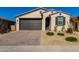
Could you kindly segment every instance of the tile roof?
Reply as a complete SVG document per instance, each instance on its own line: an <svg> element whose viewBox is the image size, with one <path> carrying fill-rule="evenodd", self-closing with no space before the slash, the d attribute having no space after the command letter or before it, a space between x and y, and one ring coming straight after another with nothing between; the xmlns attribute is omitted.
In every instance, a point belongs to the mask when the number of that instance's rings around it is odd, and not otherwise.
<svg viewBox="0 0 79 59"><path fill-rule="evenodd" d="M0 20L10 21L11 22L15 22L15 21L7 19L8 18L0 17Z"/></svg>

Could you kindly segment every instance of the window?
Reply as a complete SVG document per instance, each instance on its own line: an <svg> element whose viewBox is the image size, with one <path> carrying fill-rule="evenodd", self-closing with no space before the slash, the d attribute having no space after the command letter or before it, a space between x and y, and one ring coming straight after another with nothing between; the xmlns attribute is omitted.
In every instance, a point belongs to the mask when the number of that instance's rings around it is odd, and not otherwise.
<svg viewBox="0 0 79 59"><path fill-rule="evenodd" d="M56 19L56 24L57 26L61 26L65 25L65 17L61 16L57 16Z"/></svg>

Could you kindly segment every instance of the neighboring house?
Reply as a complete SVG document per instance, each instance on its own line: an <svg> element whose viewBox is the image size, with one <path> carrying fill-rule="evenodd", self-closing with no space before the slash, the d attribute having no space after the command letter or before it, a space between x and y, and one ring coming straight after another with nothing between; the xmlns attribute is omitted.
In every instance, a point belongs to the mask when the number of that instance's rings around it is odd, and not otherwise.
<svg viewBox="0 0 79 59"><path fill-rule="evenodd" d="M14 21L1 17L0 18L0 29L7 29L5 30L10 29L11 29L11 25L14 25L16 23Z"/></svg>
<svg viewBox="0 0 79 59"><path fill-rule="evenodd" d="M79 31L79 16L74 17L72 18L73 22L73 28L75 31Z"/></svg>
<svg viewBox="0 0 79 59"><path fill-rule="evenodd" d="M67 30L67 28L68 28L70 24L70 20L71 16L68 14L63 12L59 12L54 10L52 11L42 8L37 8L37 9L24 13L16 16L16 29L17 31L22 30L40 30L44 31L47 30L51 30L51 31L55 30L55 27L57 27L57 31L61 31L62 27L66 28L64 29Z"/></svg>

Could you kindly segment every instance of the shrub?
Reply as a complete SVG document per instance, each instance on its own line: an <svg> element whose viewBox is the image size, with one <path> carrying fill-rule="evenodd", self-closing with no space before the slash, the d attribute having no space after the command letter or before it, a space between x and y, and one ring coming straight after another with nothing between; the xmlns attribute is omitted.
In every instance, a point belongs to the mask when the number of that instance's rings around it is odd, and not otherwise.
<svg viewBox="0 0 79 59"><path fill-rule="evenodd" d="M73 33L73 32L72 28L68 28L66 32L69 33Z"/></svg>
<svg viewBox="0 0 79 59"><path fill-rule="evenodd" d="M11 30L7 29L0 28L0 34L2 34L10 32L10 31Z"/></svg>
<svg viewBox="0 0 79 59"><path fill-rule="evenodd" d="M77 38L73 37L68 37L64 39L67 41L74 42L78 41L77 40Z"/></svg>
<svg viewBox="0 0 79 59"><path fill-rule="evenodd" d="M54 33L52 32L47 32L46 34L50 36L54 35Z"/></svg>
<svg viewBox="0 0 79 59"><path fill-rule="evenodd" d="M7 33L11 31L10 29L7 29L6 32Z"/></svg>
<svg viewBox="0 0 79 59"><path fill-rule="evenodd" d="M2 28L0 28L0 34L4 34L5 30Z"/></svg>
<svg viewBox="0 0 79 59"><path fill-rule="evenodd" d="M57 33L57 35L64 36L64 33Z"/></svg>

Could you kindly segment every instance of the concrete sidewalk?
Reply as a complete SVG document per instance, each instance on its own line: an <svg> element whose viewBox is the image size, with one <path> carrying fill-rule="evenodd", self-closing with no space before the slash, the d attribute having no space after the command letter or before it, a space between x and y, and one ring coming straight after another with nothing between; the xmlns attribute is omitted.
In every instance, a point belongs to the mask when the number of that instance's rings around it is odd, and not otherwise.
<svg viewBox="0 0 79 59"><path fill-rule="evenodd" d="M68 46L62 45L64 46L53 45L55 46L0 46L0 52L79 52L79 46L76 45L72 46L73 45Z"/></svg>

